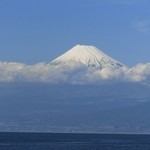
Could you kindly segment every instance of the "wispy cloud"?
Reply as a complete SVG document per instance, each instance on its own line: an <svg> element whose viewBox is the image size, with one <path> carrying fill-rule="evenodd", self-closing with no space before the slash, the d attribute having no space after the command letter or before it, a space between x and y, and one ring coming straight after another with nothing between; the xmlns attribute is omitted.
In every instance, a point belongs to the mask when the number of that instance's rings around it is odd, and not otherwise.
<svg viewBox="0 0 150 150"><path fill-rule="evenodd" d="M142 4L146 2L148 0L108 0L108 1L116 4L129 5L138 4L142 3Z"/></svg>
<svg viewBox="0 0 150 150"><path fill-rule="evenodd" d="M149 34L150 32L150 20L143 20L139 21L134 22L134 24L133 24L135 28L137 31L142 33Z"/></svg>

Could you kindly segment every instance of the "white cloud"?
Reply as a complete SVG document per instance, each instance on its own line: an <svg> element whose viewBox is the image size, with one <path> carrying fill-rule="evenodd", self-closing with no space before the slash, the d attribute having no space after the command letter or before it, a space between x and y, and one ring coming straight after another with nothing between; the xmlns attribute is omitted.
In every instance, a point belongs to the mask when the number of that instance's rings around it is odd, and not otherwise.
<svg viewBox="0 0 150 150"><path fill-rule="evenodd" d="M8 81L6 82L13 81L14 81L20 71L21 70L25 67L24 64L17 63L11 62L0 62L0 79L1 83L3 81Z"/></svg>
<svg viewBox="0 0 150 150"><path fill-rule="evenodd" d="M104 81L109 80L119 80L119 81L123 79L124 75L124 74L128 69L125 67L120 68L116 69L114 69L110 67L106 67L100 70L91 70L89 69L86 74L85 76L87 77L87 80L92 82L97 81L106 80Z"/></svg>
<svg viewBox="0 0 150 150"><path fill-rule="evenodd" d="M139 64L132 68L128 70L128 72L126 73L126 77L125 75L126 80L133 81L137 82L146 81L150 80L150 63L146 63L148 64Z"/></svg>
<svg viewBox="0 0 150 150"><path fill-rule="evenodd" d="M139 64L134 67L129 69L125 67L120 68L115 70L110 67L106 67L100 70L99 70L92 68L77 67L73 70L66 68L69 66L56 66L44 63L40 63L33 65L27 65L19 63L9 62L0 62L0 82L34 82L55 83L61 83L68 82L74 84L95 83L97 83L103 81L120 81L141 82L145 82L149 83L150 79L150 63L144 64Z"/></svg>

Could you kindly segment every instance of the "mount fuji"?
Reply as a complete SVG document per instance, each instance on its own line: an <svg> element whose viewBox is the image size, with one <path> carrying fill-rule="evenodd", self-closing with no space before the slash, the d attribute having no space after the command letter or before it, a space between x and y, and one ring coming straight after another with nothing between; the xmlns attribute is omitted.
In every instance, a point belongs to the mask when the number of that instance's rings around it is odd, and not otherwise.
<svg viewBox="0 0 150 150"><path fill-rule="evenodd" d="M74 46L74 47L52 61L51 64L57 66L62 66L64 65L70 67L68 68L73 68L78 66L79 67L83 66L86 67L92 67L97 69L101 69L105 67L110 67L114 69L117 69L124 66L124 65L116 60L105 54L105 53L93 46L79 45Z"/></svg>
<svg viewBox="0 0 150 150"><path fill-rule="evenodd" d="M52 81L72 83L78 84L87 83L96 83L100 81L101 82L108 80L115 79L120 80L124 72L127 68L125 65L114 59L109 56L100 50L93 46L80 45L76 45L71 49L66 52L49 63L49 64L53 69L56 73L53 78L54 80Z"/></svg>

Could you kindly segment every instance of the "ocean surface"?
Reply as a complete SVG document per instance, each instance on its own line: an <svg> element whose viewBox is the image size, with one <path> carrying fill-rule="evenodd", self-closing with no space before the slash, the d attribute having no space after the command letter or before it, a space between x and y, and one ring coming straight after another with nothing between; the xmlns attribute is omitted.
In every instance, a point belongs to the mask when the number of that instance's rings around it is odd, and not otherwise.
<svg viewBox="0 0 150 150"><path fill-rule="evenodd" d="M90 134L62 133L9 133L1 132L0 135L0 150L150 150L150 135L127 134Z"/></svg>

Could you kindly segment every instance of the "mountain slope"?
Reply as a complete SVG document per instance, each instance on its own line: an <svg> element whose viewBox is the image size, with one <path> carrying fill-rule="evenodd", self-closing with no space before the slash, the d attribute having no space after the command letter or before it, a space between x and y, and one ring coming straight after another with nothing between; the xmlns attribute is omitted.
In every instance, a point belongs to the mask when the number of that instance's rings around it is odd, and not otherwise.
<svg viewBox="0 0 150 150"><path fill-rule="evenodd" d="M66 65L70 67L79 66L93 67L101 69L104 67L108 66L113 68L116 69L124 66L123 64L110 57L100 50L93 46L77 45L71 49L57 58L51 62L51 64L56 65Z"/></svg>
<svg viewBox="0 0 150 150"><path fill-rule="evenodd" d="M30 83L11 83L1 83L0 86L0 131L14 131L19 132L23 131L34 132L32 131L47 132L72 132L72 131L85 133L89 132L122 133L150 133L150 121L149 117L150 103L150 88L145 86L146 85L131 83L119 83L111 85L57 85Z"/></svg>

